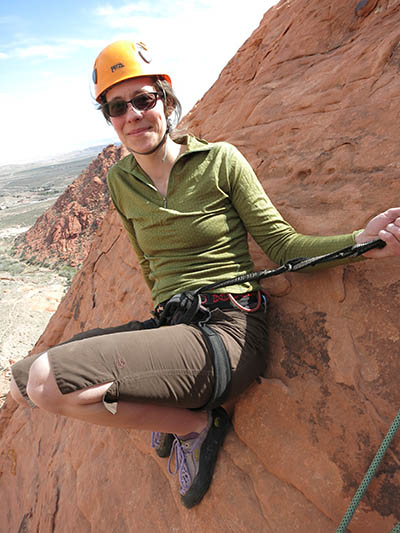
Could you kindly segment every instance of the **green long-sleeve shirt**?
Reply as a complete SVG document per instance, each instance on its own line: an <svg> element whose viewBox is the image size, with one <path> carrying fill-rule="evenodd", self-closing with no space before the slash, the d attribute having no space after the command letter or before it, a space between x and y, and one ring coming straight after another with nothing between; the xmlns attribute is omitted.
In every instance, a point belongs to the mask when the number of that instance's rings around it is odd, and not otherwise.
<svg viewBox="0 0 400 533"><path fill-rule="evenodd" d="M282 217L270 201L249 164L234 146L224 142L211 143L187 135L177 142L187 144L187 151L178 157L170 173L167 194L164 198L131 154L109 169L108 184L113 202L121 217L139 261L145 279L150 289L155 305L170 298L173 294L237 276L253 271L253 263L249 253L247 236L249 232L270 259L279 265L294 257L310 257L327 253L354 244L355 233L330 237L316 237L298 234ZM233 286L220 291L242 293L259 288L257 281Z"/></svg>

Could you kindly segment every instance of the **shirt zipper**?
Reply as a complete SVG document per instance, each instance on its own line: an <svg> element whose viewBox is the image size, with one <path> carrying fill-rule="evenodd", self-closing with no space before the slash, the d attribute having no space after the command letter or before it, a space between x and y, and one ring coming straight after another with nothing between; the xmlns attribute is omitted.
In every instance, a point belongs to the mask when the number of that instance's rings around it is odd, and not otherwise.
<svg viewBox="0 0 400 533"><path fill-rule="evenodd" d="M163 208L167 208L167 195L165 196L164 197L153 183L147 183L146 181L146 184L152 188L154 190L159 193L162 198L163 202ZM178 160L188 153L189 152L185 152L178 156L178 157L175 161L171 169L168 182L167 192L168 192L169 182L172 172L173 169Z"/></svg>
<svg viewBox="0 0 400 533"><path fill-rule="evenodd" d="M170 180L172 173L173 170L175 166L179 159L183 157L187 152L183 152L183 153L178 156L178 157L174 162L169 175L167 190L167 194L165 196L161 195L163 199L163 207L166 208L167 208L167 197Z"/></svg>

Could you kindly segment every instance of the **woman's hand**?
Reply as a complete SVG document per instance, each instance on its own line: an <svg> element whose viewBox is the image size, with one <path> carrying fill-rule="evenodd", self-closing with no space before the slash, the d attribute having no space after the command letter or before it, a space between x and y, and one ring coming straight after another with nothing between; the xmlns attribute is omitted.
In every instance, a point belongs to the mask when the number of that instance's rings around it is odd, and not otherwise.
<svg viewBox="0 0 400 533"><path fill-rule="evenodd" d="M382 258L387 257L400 256L400 207L396 208L392 208L378 215L370 220L363 231L356 236L356 243L358 244L370 241L379 238L385 242L386 246L381 249L374 249L362 255L371 258Z"/></svg>

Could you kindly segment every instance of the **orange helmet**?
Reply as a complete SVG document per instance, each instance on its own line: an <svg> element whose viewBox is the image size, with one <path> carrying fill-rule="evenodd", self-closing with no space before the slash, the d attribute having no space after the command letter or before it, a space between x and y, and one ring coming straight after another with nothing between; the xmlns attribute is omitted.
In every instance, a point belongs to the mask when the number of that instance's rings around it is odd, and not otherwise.
<svg viewBox="0 0 400 533"><path fill-rule="evenodd" d="M152 61L146 45L141 42L133 42L124 40L120 40L108 45L98 56L95 62L93 70L93 80L95 88L95 98L99 102L102 94L109 88L122 81L133 78L144 76L158 76L163 78L171 84L171 79L168 74L163 73L155 67L151 66Z"/></svg>

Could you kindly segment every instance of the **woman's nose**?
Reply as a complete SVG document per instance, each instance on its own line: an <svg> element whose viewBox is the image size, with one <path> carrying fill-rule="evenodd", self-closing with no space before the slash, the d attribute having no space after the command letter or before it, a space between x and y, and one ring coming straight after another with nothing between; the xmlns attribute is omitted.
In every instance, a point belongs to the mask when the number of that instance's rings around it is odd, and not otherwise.
<svg viewBox="0 0 400 533"><path fill-rule="evenodd" d="M131 118L135 119L140 118L144 115L143 114L142 112L137 110L133 105L132 102L128 102L128 107L126 113L128 119Z"/></svg>

